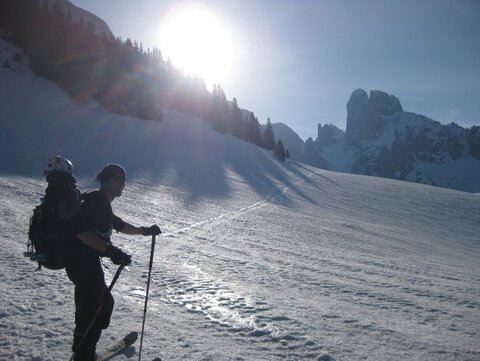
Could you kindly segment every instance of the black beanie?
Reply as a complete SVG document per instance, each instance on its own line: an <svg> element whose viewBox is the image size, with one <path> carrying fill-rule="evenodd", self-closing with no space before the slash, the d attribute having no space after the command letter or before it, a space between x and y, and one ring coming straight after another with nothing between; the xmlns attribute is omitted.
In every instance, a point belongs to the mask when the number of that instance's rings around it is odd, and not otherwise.
<svg viewBox="0 0 480 361"><path fill-rule="evenodd" d="M126 177L126 173L125 169L121 166L117 164L107 164L97 176L96 179L102 184L109 179L115 176L122 176Z"/></svg>

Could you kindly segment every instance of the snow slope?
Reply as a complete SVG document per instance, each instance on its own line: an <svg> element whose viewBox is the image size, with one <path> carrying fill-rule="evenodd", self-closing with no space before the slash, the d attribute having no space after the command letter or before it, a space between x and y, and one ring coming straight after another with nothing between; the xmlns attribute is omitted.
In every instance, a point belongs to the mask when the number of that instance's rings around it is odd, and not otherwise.
<svg viewBox="0 0 480 361"><path fill-rule="evenodd" d="M479 334L480 330L479 195L387 179L330 172L292 162L281 165L259 148L217 133L201 121L190 116L167 111L163 124L109 114L95 107L75 104L56 86L29 73L0 68L0 239L3 247L0 262L0 360L59 360L68 358L73 327L73 289L63 272L48 271L34 272L35 265L23 257L29 215L44 191L45 183L40 177L43 161L56 152L74 160L82 190L93 189L95 173L109 160L124 163L130 175L124 195L113 202L115 213L138 226L158 223L165 233L157 240L143 354L146 360L160 355L164 360L293 360L302 359L325 360L476 360L480 358ZM133 264L123 273L114 290L116 306L111 325L101 338L101 348L132 329L140 330L150 247L149 238L114 234L113 242L133 255ZM115 359L136 360L135 347ZM105 261L107 279L111 279L116 267Z"/></svg>

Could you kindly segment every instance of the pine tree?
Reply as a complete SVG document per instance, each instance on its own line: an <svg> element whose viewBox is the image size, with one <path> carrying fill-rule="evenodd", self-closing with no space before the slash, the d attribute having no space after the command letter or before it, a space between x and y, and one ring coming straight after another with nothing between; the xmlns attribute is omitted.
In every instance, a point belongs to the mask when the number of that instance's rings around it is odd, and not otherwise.
<svg viewBox="0 0 480 361"><path fill-rule="evenodd" d="M275 154L277 158L280 162L284 162L286 160L285 155L285 151L283 143L281 140L278 140L275 150Z"/></svg>
<svg viewBox="0 0 480 361"><path fill-rule="evenodd" d="M263 133L263 139L264 147L268 150L270 150L275 151L276 147L274 133L270 118L268 118L266 128Z"/></svg>
<svg viewBox="0 0 480 361"><path fill-rule="evenodd" d="M227 103L226 96L223 90L220 85L214 84L213 88L212 97L212 101L211 108L209 112L210 113L209 117L215 130L223 134L227 132L230 127L229 120L230 116Z"/></svg>
<svg viewBox="0 0 480 361"><path fill-rule="evenodd" d="M249 119L247 121L247 140L252 143L260 147L263 147L263 141L260 129L260 125L257 118L255 116L253 112L250 115Z"/></svg>
<svg viewBox="0 0 480 361"><path fill-rule="evenodd" d="M247 136L246 123L244 119L241 111L238 105L237 99L233 97L233 103L231 111L231 125L232 135L239 138L240 139L247 140Z"/></svg>
<svg viewBox="0 0 480 361"><path fill-rule="evenodd" d="M285 154L286 158L289 159L290 159L290 154L288 149L286 149Z"/></svg>

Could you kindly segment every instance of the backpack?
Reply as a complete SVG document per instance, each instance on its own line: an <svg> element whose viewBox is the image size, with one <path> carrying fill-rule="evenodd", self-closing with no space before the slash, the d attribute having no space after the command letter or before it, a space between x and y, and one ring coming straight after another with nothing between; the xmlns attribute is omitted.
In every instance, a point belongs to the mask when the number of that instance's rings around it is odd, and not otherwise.
<svg viewBox="0 0 480 361"><path fill-rule="evenodd" d="M40 205L36 206L31 217L29 226L28 237L27 250L23 255L38 263L38 271L43 267L49 269L56 270L63 269L66 265L66 260L70 246L74 236L74 224L76 217L79 213L82 203L79 190L71 193L68 198L60 200L50 200L46 196Z"/></svg>

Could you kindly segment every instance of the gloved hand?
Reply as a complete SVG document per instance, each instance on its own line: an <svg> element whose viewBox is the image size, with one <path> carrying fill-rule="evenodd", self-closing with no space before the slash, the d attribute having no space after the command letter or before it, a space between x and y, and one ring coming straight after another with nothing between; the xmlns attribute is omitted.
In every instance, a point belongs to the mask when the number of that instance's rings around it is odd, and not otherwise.
<svg viewBox="0 0 480 361"><path fill-rule="evenodd" d="M158 235L162 233L158 225L153 225L149 227L141 227L142 231L142 235L146 236L151 235Z"/></svg>
<svg viewBox="0 0 480 361"><path fill-rule="evenodd" d="M103 256L111 259L114 264L128 266L131 262L131 256L127 254L117 247L113 246L114 245L109 245L106 251L103 255Z"/></svg>

